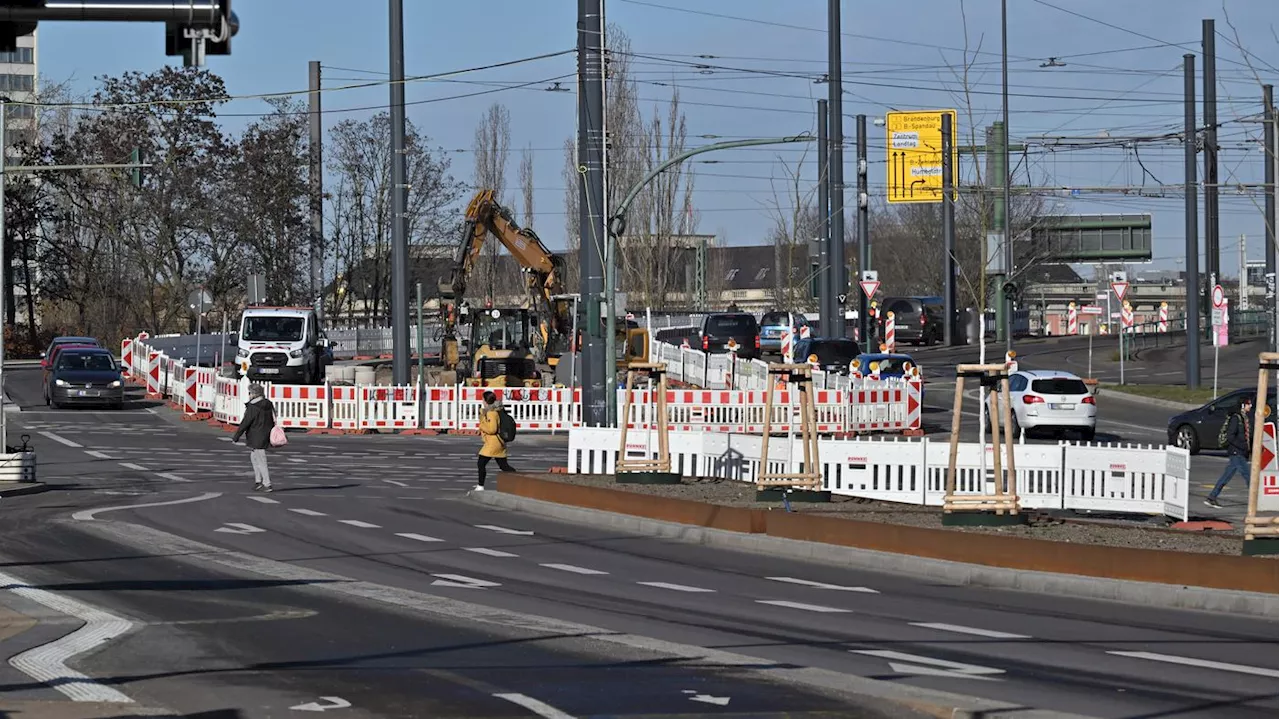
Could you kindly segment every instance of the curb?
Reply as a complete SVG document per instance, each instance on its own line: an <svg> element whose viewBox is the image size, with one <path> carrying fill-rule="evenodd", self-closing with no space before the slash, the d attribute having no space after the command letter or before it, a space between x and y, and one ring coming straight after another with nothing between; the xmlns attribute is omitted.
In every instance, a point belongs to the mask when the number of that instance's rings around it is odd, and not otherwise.
<svg viewBox="0 0 1280 719"><path fill-rule="evenodd" d="M46 484L37 482L25 482L21 483L13 482L0 483L0 497L8 497L28 495L41 493L49 491L50 487ZM12 484L16 486L3 486L6 484Z"/></svg>
<svg viewBox="0 0 1280 719"><path fill-rule="evenodd" d="M707 528L559 504L498 492L469 493L470 500L490 506L514 510L594 527L736 550L919 578L925 577L962 585L1060 595L1172 609L1206 611L1272 618L1280 611L1280 595L1048 573L971 564L915 556Z"/></svg>
<svg viewBox="0 0 1280 719"><path fill-rule="evenodd" d="M1185 411L1196 409L1202 405L1146 397L1108 388L1100 387L1095 390L1097 395L1143 405Z"/></svg>

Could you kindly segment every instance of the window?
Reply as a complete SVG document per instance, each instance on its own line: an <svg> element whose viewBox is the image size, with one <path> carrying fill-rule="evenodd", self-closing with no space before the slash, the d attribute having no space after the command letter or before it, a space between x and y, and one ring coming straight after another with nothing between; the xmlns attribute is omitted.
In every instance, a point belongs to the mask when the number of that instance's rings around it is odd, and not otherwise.
<svg viewBox="0 0 1280 719"><path fill-rule="evenodd" d="M1026 390L1028 382L1026 376L1016 375L1010 378L1010 392L1022 392Z"/></svg>
<svg viewBox="0 0 1280 719"><path fill-rule="evenodd" d="M757 282L763 281L769 272L769 268L766 267L759 270L755 276L754 281Z"/></svg>
<svg viewBox="0 0 1280 719"><path fill-rule="evenodd" d="M59 355L58 369L67 370L108 371L115 369L113 357L105 352L93 352L89 353L68 353Z"/></svg>
<svg viewBox="0 0 1280 719"><path fill-rule="evenodd" d="M32 131L28 129L6 129L4 136L4 144L8 149L21 144L31 144L34 136Z"/></svg>
<svg viewBox="0 0 1280 719"><path fill-rule="evenodd" d="M302 340L304 331L304 319L300 317L276 316L245 317L244 328L241 338L247 341L285 341L292 342Z"/></svg>
<svg viewBox="0 0 1280 719"><path fill-rule="evenodd" d="M1085 395L1090 393L1082 380L1070 378L1054 378L1052 379L1036 379L1031 382L1032 391L1039 394Z"/></svg>
<svg viewBox="0 0 1280 719"><path fill-rule="evenodd" d="M717 336L739 334L756 334L758 326L755 320L751 315L743 314L725 314L721 315L714 315L706 319L706 334Z"/></svg>
<svg viewBox="0 0 1280 719"><path fill-rule="evenodd" d="M6 118L13 120L31 119L35 117L35 107L31 105L19 104L6 104Z"/></svg>
<svg viewBox="0 0 1280 719"><path fill-rule="evenodd" d="M726 277L726 281L732 282L738 274L739 270L735 268L728 271Z"/></svg>
<svg viewBox="0 0 1280 719"><path fill-rule="evenodd" d="M20 47L10 51L4 52L0 52L0 63L34 64L34 55L33 48L27 47Z"/></svg>
<svg viewBox="0 0 1280 719"><path fill-rule="evenodd" d="M31 92L34 88L34 79L32 75L0 74L0 91L25 92Z"/></svg>

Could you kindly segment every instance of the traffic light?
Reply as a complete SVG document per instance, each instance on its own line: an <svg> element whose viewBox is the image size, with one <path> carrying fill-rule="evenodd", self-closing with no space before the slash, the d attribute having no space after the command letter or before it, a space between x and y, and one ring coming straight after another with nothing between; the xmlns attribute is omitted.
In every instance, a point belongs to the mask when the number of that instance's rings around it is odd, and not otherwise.
<svg viewBox="0 0 1280 719"><path fill-rule="evenodd" d="M130 174L131 182L135 188L141 189L143 179L142 170L143 168L137 165L142 164L140 148L135 147L130 154L129 164L136 166L130 168Z"/></svg>
<svg viewBox="0 0 1280 719"><path fill-rule="evenodd" d="M1002 285L1002 290L1006 298L1010 301L1016 303L1020 301L1020 288L1018 284L1014 282L1007 282Z"/></svg>

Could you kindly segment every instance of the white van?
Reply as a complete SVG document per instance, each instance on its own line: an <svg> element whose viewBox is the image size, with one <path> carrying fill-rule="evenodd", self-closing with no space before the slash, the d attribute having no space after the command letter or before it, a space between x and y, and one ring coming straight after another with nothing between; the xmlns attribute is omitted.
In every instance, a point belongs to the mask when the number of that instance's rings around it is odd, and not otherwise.
<svg viewBox="0 0 1280 719"><path fill-rule="evenodd" d="M249 307L243 311L238 336L237 363L241 376L246 376L252 381L265 381L289 384L321 384L324 380L324 367L332 362L328 349L328 343L320 329L315 310L305 307Z"/></svg>

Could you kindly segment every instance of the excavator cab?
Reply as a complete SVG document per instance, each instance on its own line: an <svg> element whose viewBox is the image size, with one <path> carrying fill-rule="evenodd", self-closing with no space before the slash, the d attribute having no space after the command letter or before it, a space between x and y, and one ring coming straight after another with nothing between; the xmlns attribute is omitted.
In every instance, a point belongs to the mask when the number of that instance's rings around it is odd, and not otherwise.
<svg viewBox="0 0 1280 719"><path fill-rule="evenodd" d="M533 352L533 324L528 309L498 309L494 308L471 313L470 338L469 344L472 366L468 368L460 364L459 374L468 385L493 387L516 386L539 386L540 376Z"/></svg>

